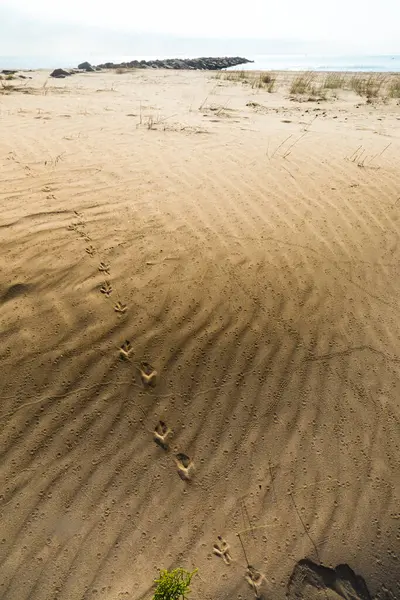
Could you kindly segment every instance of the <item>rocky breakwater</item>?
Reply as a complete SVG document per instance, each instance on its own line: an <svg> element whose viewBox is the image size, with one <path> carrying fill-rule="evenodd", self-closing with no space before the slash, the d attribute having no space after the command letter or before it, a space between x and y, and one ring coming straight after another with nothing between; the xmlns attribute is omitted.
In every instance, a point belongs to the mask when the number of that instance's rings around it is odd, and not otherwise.
<svg viewBox="0 0 400 600"><path fill-rule="evenodd" d="M203 70L218 70L254 62L242 57L203 57L192 59L174 59L152 60L147 61L143 60L139 61L135 60L116 64L111 62L105 63L97 66L96 68L107 69L117 68L156 69Z"/></svg>

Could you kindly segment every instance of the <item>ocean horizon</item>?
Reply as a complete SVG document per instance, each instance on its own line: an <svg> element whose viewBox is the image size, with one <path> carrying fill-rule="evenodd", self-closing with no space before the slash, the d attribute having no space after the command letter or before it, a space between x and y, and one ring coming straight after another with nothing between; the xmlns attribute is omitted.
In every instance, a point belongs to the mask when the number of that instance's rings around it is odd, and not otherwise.
<svg viewBox="0 0 400 600"><path fill-rule="evenodd" d="M234 69L255 70L276 70L299 71L309 70L320 71L386 72L400 72L400 55L337 55L287 54L261 54L245 57L254 62L234 67ZM135 60L161 60L169 58L198 58L199 54L195 55L176 53L178 54L158 55L101 55L74 57L48 57L0 56L0 69L17 69L24 70L64 68L72 68L86 60L95 65L107 62L120 63Z"/></svg>

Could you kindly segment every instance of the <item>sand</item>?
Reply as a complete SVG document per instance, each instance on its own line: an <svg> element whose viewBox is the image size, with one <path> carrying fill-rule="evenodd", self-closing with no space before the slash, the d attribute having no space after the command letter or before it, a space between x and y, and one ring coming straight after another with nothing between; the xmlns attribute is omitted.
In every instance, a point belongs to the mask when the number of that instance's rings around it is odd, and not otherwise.
<svg viewBox="0 0 400 600"><path fill-rule="evenodd" d="M47 72L30 73L21 90L0 95L1 237L0 269L1 335L1 540L0 597L6 600L150 599L158 568L199 568L192 582L192 599L252 599L256 593L265 600L304 597L352 598L342 570L322 571L340 582L321 591L304 576L321 564L330 569L346 563L378 598L400 598L399 531L400 358L399 353L400 109L394 100L369 104L353 92L339 90L337 100L302 102L288 98L287 74L280 74L274 94L202 72L141 71L130 73L97 73L50 81Z"/></svg>

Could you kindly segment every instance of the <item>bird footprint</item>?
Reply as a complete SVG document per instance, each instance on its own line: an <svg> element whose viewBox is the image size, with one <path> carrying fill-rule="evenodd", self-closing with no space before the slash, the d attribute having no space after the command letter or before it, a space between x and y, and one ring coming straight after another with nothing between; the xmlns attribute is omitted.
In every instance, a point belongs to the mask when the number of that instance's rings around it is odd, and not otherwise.
<svg viewBox="0 0 400 600"><path fill-rule="evenodd" d="M101 262L98 268L98 269L100 272L104 272L108 274L110 273L110 265L106 263L102 262Z"/></svg>
<svg viewBox="0 0 400 600"><path fill-rule="evenodd" d="M85 248L86 253L90 255L90 256L94 256L96 254L96 250L93 246L89 246Z"/></svg>
<svg viewBox="0 0 400 600"><path fill-rule="evenodd" d="M105 281L99 291L108 297L111 295L112 291L112 287L110 283L111 282Z"/></svg>
<svg viewBox="0 0 400 600"><path fill-rule="evenodd" d="M114 305L114 310L119 313L125 313L127 309L127 306L119 301Z"/></svg>
<svg viewBox="0 0 400 600"><path fill-rule="evenodd" d="M167 441L167 437L173 432L169 428L164 421L160 420L156 426L154 432L154 441L165 450L168 450L169 446Z"/></svg>
<svg viewBox="0 0 400 600"><path fill-rule="evenodd" d="M131 344L129 340L126 340L121 346L119 349L120 357L121 359L125 360L129 360L129 357L133 349L132 350Z"/></svg>
<svg viewBox="0 0 400 600"><path fill-rule="evenodd" d="M186 454L182 453L175 454L175 460L178 470L178 474L182 480L186 481L190 481L192 476L192 472L194 468L193 461Z"/></svg>
<svg viewBox="0 0 400 600"><path fill-rule="evenodd" d="M220 536L218 536L218 542L215 543L213 547L213 552L224 560L225 564L230 565L232 561L232 559L230 553L230 547L228 543Z"/></svg>
<svg viewBox="0 0 400 600"><path fill-rule="evenodd" d="M142 383L143 383L144 387L155 387L156 383L157 371L147 362L142 361L140 364L139 370Z"/></svg>
<svg viewBox="0 0 400 600"><path fill-rule="evenodd" d="M245 575L245 578L255 593L257 599L262 597L259 593L259 589L262 585L265 579L265 576L252 566L248 565Z"/></svg>

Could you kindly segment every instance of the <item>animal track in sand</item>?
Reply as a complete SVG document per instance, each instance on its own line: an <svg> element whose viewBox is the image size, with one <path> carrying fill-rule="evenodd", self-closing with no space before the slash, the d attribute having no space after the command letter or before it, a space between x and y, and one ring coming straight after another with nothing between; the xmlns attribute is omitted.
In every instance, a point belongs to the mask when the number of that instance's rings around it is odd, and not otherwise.
<svg viewBox="0 0 400 600"><path fill-rule="evenodd" d="M148 362L142 361L138 367L142 383L143 383L144 387L155 387L156 384L157 372Z"/></svg>
<svg viewBox="0 0 400 600"><path fill-rule="evenodd" d="M110 274L110 265L104 262L101 262L99 265L98 270L105 273Z"/></svg>
<svg viewBox="0 0 400 600"><path fill-rule="evenodd" d="M245 578L253 590L257 599L261 597L259 593L259 589L266 577L263 575L252 566L248 564L247 570L246 568Z"/></svg>
<svg viewBox="0 0 400 600"><path fill-rule="evenodd" d="M122 314L126 312L127 308L127 305L123 304L122 302L118 301L114 306L114 310L117 312Z"/></svg>
<svg viewBox="0 0 400 600"><path fill-rule="evenodd" d="M89 242L93 239L85 232L83 231L80 231L76 230L79 236L85 240L85 241Z"/></svg>
<svg viewBox="0 0 400 600"><path fill-rule="evenodd" d="M96 253L97 252L95 247L93 246L89 246L85 248L86 253L90 255L90 256L94 256Z"/></svg>
<svg viewBox="0 0 400 600"><path fill-rule="evenodd" d="M121 346L119 349L120 357L123 360L129 360L129 357L133 350L131 344L129 340L126 340Z"/></svg>
<svg viewBox="0 0 400 600"><path fill-rule="evenodd" d="M108 297L110 296L113 290L113 289L109 281L105 281L101 287L100 290L100 292Z"/></svg>
<svg viewBox="0 0 400 600"><path fill-rule="evenodd" d="M230 554L230 547L226 540L221 537L222 536L218 536L218 542L216 542L213 546L213 552L224 560L225 564L230 565L232 561L232 558Z"/></svg>
<svg viewBox="0 0 400 600"><path fill-rule="evenodd" d="M182 480L186 481L190 481L192 477L192 474L194 467L193 461L184 453L177 453L175 456L175 460L178 470L178 474Z"/></svg>
<svg viewBox="0 0 400 600"><path fill-rule="evenodd" d="M160 420L157 424L154 431L154 441L161 447L165 450L169 450L169 445L167 441L168 436L172 433L172 430L168 427L164 421Z"/></svg>

